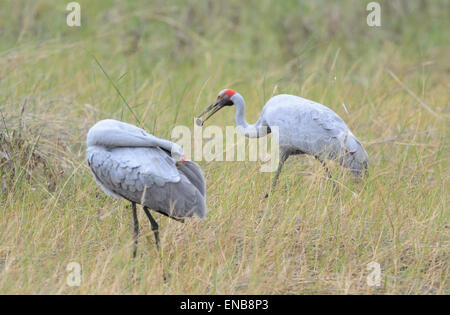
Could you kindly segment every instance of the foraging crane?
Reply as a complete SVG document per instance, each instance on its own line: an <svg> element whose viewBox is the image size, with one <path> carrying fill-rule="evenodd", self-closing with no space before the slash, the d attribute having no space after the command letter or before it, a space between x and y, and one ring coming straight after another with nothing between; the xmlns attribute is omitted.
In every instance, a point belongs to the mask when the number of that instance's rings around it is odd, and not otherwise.
<svg viewBox="0 0 450 315"><path fill-rule="evenodd" d="M290 155L305 154L313 156L321 162L330 178L331 177L324 160L334 160L338 162L344 167L349 169L356 177L360 177L363 171L367 174L368 156L361 144L349 129L345 123L337 114L327 107L318 103L297 96L283 94L272 97L265 105L257 122L253 125L249 125L245 119L245 101L240 94L230 89L220 91L215 102L197 117L196 124L201 126L208 119L223 107L235 105L236 109L235 120L239 130L247 137L254 138L262 137L271 132L271 128L277 125L279 134L280 156L279 164L272 185L272 190L276 184L284 163ZM201 117L209 112L208 116L203 121Z"/></svg>
<svg viewBox="0 0 450 315"><path fill-rule="evenodd" d="M196 163L184 160L183 150L180 146L172 142L158 138L135 126L119 121L109 119L97 122L89 131L87 137L87 161L95 179L106 194L118 198L124 198L130 201L132 205L134 228L134 244L133 257L136 257L139 231L139 225L136 208L136 204L141 204L150 222L158 250L160 250L158 224L150 213L149 209L153 210L183 223L185 217L197 216L202 219L206 217L206 190L205 181L201 169Z"/></svg>

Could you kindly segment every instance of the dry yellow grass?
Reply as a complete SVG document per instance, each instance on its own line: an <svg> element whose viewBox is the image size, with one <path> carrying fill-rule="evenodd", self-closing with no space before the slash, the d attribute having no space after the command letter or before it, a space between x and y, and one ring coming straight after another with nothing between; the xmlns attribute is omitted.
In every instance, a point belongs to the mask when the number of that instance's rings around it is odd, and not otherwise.
<svg viewBox="0 0 450 315"><path fill-rule="evenodd" d="M89 3L82 1L82 28L73 30L65 25L64 8L47 1L16 1L1 5L0 40L0 98L2 146L21 132L28 145L16 146L15 156L1 156L0 229L0 293L213 294L289 294L316 293L449 294L448 127L449 81L448 19L443 18L448 3L411 1L381 2L385 9L380 30L365 26L365 7L357 8L352 1L326 6L318 10L310 3L260 1L256 3L180 2L117 4L109 1ZM159 137L168 137L174 125L192 126L192 118L211 102L221 88L234 88L247 99L247 119L254 122L272 91L300 95L328 105L342 117L365 146L371 158L368 181L356 183L337 166L331 169L341 188L336 197L319 163L305 157L291 157L285 165L278 187L270 198L262 199L274 175L261 173L257 162L200 162L207 180L208 214L206 221L189 220L183 225L156 214L160 223L163 263L169 279L165 283L153 236L144 214L140 210L141 234L138 259L132 263L132 218L128 203L106 197L94 181L84 160L86 131L98 120L106 117L136 122L91 56L97 57L142 121L142 126ZM82 264L81 287L68 287L66 265L73 261ZM381 264L381 287L369 287L366 281L370 261ZM234 125L234 109L225 109L209 122L221 126ZM30 147L47 162L33 164ZM139 281L131 279L133 268Z"/></svg>

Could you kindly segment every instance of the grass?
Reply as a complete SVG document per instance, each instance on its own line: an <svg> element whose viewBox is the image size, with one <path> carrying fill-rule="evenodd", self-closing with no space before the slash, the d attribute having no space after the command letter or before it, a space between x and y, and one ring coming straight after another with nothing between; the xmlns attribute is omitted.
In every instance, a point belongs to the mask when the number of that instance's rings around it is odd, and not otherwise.
<svg viewBox="0 0 450 315"><path fill-rule="evenodd" d="M0 16L0 109L2 114L0 140L0 293L47 293L244 294L298 294L313 293L342 294L449 294L449 214L448 208L449 177L449 79L450 67L448 1L380 1L382 9L381 28L367 27L365 3L354 1L151 1L81 1L81 28L69 28L65 23L65 4L45 0L1 2ZM199 162L205 172L209 212L206 221L189 220L183 225L156 214L161 229L162 257L169 279L164 283L152 233L142 210L139 215L142 229L138 259L132 264L132 217L128 203L105 196L95 183L84 160L86 131L99 119L114 118L136 124L136 118L124 102L124 98L145 129L166 139L175 125L193 126L192 119L224 88L234 88L247 99L247 120L256 121L263 105L274 92L295 94L323 103L337 112L362 142L371 157L370 174L366 182L354 183L338 166L331 169L342 189L336 197L319 163L304 157L291 157L286 164L275 193L267 200L262 199L274 174L259 173L259 162ZM80 262L83 276L80 287L68 287L66 266L71 262ZM366 282L368 263L375 261L381 265L381 287L369 287ZM224 109L208 122L222 126L234 125L234 109ZM130 278L134 267L140 281Z"/></svg>

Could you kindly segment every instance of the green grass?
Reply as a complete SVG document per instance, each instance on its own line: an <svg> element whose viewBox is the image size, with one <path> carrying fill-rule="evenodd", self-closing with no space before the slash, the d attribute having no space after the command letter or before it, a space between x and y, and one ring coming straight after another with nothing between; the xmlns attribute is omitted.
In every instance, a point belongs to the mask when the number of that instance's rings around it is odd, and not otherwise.
<svg viewBox="0 0 450 315"><path fill-rule="evenodd" d="M129 1L81 1L82 27L70 29L66 24L65 2L43 1L1 1L0 6L0 180L0 293L198 293L203 294L320 293L449 294L449 219L448 202L449 182L449 80L450 66L448 1L382 1L381 28L368 28L364 1ZM371 157L370 174L366 182L356 183L337 167L331 169L341 188L336 197L319 163L305 157L291 157L286 164L277 189L267 201L262 198L270 186L273 174L259 173L259 162L200 162L207 180L208 214L206 221L190 220L183 225L156 215L161 228L162 258L169 279L165 283L151 231L144 214L140 213L142 235L136 264L131 263L132 239L132 218L128 203L105 196L95 183L84 160L86 131L99 119L112 118L137 123L134 116L115 89L115 85L141 122L141 126L159 137L168 138L175 125L193 126L193 117L213 101L222 88L234 88L247 100L247 121L255 122L264 104L273 94L290 93L321 102L337 112L361 141ZM83 277L81 287L68 287L66 265L74 260L82 265ZM374 260L382 266L381 288L366 285L367 265ZM224 109L208 122L223 127L234 124L234 109ZM109 81L95 60L96 58L110 77ZM135 268L138 282L130 276Z"/></svg>

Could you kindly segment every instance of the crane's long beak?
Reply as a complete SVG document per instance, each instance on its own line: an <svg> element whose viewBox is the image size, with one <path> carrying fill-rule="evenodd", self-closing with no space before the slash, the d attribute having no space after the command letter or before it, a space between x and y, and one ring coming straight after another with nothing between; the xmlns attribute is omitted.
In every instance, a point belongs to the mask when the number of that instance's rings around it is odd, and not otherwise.
<svg viewBox="0 0 450 315"><path fill-rule="evenodd" d="M226 100L224 99L220 99L210 106L198 116L196 121L199 126L203 125L204 121L205 122L212 116L222 108L223 108L226 102ZM207 113L210 112L203 121L202 119L201 121L201 117Z"/></svg>

